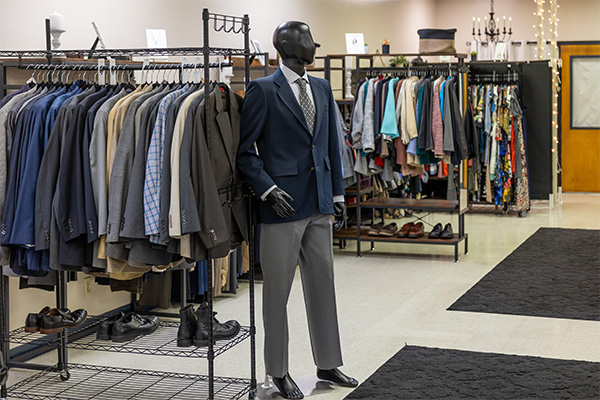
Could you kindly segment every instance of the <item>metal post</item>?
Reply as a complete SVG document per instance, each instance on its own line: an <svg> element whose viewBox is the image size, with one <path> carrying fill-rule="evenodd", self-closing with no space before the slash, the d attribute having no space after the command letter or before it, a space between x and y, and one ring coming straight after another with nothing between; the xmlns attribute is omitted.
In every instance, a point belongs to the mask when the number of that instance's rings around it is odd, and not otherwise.
<svg viewBox="0 0 600 400"><path fill-rule="evenodd" d="M2 299L2 304L0 307L0 333L1 337L0 346L0 351L3 363L8 367L9 355L9 348L8 344L9 340L9 303L8 276L0 275L0 298ZM4 400L8 397L6 384L0 387L0 398ZM2 273L0 267L0 274Z"/></svg>
<svg viewBox="0 0 600 400"><path fill-rule="evenodd" d="M181 279L181 308L183 308L187 306L188 291L187 292L188 278L188 269L186 268L182 270Z"/></svg>
<svg viewBox="0 0 600 400"><path fill-rule="evenodd" d="M331 83L331 60L329 56L325 56L324 61L324 78Z"/></svg>
<svg viewBox="0 0 600 400"><path fill-rule="evenodd" d="M51 64L52 57L51 40L51 35L50 31L51 31L50 23L50 19L45 19L45 23L46 43L46 48L47 52L46 56L47 58L48 64Z"/></svg>
<svg viewBox="0 0 600 400"><path fill-rule="evenodd" d="M255 308L255 293L254 289L255 281L254 256L254 228L253 221L252 194L249 192L248 200L249 238L250 288L249 299L250 305L251 361L251 395L256 396L257 383L256 372L256 347ZM249 61L250 47L249 36L250 24L249 15L245 13L243 21L244 31L245 77L245 89L250 82L250 69ZM268 52L265 58L265 71L267 76L269 72Z"/></svg>
<svg viewBox="0 0 600 400"><path fill-rule="evenodd" d="M207 252L208 268L207 274L208 288L207 292L208 314L208 365L209 387L209 398L214 400L214 354L213 331L213 301L212 297L213 285L213 275L214 261L212 258L212 252L209 248ZM209 36L209 25L210 15L208 9L204 7L203 12L203 45L204 67L205 90L209 91L210 79L210 70L209 61L210 57ZM209 157L211 156L211 140L210 123L211 119L210 95L205 102L205 111L204 126Z"/></svg>
<svg viewBox="0 0 600 400"><path fill-rule="evenodd" d="M264 70L265 68L265 73L264 77L269 76L270 71L269 66L269 54L268 52L264 54L265 60L265 65Z"/></svg>
<svg viewBox="0 0 600 400"><path fill-rule="evenodd" d="M63 331L59 333L58 352L58 371L62 380L66 380L69 378L68 367L68 356L67 349L68 333L65 328ZM67 271L57 271L58 282L56 288L56 296L57 306L59 309L63 309L67 307Z"/></svg>

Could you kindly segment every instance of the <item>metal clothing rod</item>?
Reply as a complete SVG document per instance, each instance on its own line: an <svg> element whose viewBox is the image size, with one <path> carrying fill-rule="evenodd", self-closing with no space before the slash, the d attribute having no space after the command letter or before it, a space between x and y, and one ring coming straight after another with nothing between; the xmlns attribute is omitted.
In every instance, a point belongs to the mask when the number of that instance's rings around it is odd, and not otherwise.
<svg viewBox="0 0 600 400"><path fill-rule="evenodd" d="M133 70L171 70L180 69L205 68L203 63L198 64L150 64L146 66L133 64L118 64L114 67L108 66L99 66L95 64L36 64L20 65L16 67L19 69L50 70L54 70L61 71L65 70L76 71L88 71ZM233 63L210 63L209 68L217 68L233 66Z"/></svg>

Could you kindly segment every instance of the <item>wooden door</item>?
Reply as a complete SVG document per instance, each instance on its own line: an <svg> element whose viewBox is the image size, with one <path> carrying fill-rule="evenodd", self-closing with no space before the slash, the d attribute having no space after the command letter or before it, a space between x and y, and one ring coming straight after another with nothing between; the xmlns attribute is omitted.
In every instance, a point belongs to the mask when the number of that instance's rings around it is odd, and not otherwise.
<svg viewBox="0 0 600 400"><path fill-rule="evenodd" d="M562 188L563 192L600 192L600 92L597 91L600 85L600 42L565 42L559 43L562 62L561 117L561 144Z"/></svg>

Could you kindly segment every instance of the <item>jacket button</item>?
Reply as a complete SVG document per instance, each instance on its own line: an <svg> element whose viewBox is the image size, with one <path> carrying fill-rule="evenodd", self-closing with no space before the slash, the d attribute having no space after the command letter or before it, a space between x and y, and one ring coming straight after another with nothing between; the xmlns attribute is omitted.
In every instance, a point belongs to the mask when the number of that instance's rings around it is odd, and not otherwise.
<svg viewBox="0 0 600 400"><path fill-rule="evenodd" d="M312 149L315 149L316 146L314 145L312 145Z"/></svg>
<svg viewBox="0 0 600 400"><path fill-rule="evenodd" d="M311 171L315 171L315 167L311 167Z"/></svg>

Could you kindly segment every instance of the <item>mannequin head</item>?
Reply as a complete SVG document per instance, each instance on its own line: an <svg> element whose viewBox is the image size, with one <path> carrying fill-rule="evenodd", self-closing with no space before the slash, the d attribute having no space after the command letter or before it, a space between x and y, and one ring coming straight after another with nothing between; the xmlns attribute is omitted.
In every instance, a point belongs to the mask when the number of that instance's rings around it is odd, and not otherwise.
<svg viewBox="0 0 600 400"><path fill-rule="evenodd" d="M273 45L280 54L285 65L300 75L304 73L304 66L313 62L316 49L320 45L314 42L309 26L303 22L295 21L287 21L279 25L274 32L273 37Z"/></svg>

